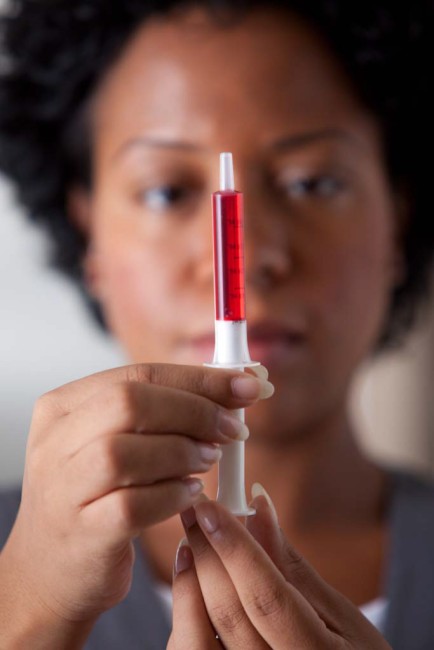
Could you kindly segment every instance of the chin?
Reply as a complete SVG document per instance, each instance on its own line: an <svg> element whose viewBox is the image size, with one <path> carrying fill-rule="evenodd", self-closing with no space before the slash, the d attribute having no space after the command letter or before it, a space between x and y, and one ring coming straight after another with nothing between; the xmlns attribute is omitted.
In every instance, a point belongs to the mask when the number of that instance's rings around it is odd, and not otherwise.
<svg viewBox="0 0 434 650"><path fill-rule="evenodd" d="M246 409L246 422L251 434L248 442L264 444L271 447L284 445L305 437L313 427L313 423L321 420L320 412L314 407L318 400L312 395L308 394L304 391L298 391L293 386L292 390L286 386L279 386L279 381L275 382L276 392L270 399L261 401Z"/></svg>
<svg viewBox="0 0 434 650"><path fill-rule="evenodd" d="M274 395L272 398L257 403L246 409L246 423L250 431L250 437L248 442L261 442L265 441L271 444L284 438L288 438L289 415L287 407L282 404L282 400L276 399Z"/></svg>

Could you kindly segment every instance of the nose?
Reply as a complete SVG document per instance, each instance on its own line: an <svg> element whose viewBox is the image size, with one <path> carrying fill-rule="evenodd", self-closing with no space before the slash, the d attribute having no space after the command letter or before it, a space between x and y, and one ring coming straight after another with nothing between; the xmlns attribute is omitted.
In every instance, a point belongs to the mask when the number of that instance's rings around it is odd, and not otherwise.
<svg viewBox="0 0 434 650"><path fill-rule="evenodd" d="M262 192L259 187L246 187L247 183L240 183L244 198L244 240L246 288L250 288L259 293L268 291L285 283L292 273L293 261L291 253L291 227L287 215L283 215L277 206L273 206L273 200L269 201L264 187ZM213 250L211 208L211 202L207 199L203 206L203 216L201 220L201 231L195 233L196 262L195 267L196 277L203 286L213 287Z"/></svg>
<svg viewBox="0 0 434 650"><path fill-rule="evenodd" d="M291 275L293 264L290 248L290 239L289 224L284 222L281 216L261 200L252 199L245 200L245 223L244 227L246 283L248 287L261 292L268 291L285 283Z"/></svg>

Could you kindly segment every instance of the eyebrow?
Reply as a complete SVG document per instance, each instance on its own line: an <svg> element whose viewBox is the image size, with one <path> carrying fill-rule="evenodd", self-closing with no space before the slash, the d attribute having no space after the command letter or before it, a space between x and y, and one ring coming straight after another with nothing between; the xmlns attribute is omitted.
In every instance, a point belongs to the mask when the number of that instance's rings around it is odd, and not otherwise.
<svg viewBox="0 0 434 650"><path fill-rule="evenodd" d="M168 149L182 151L203 153L207 149L204 147L187 141L177 140L168 140L164 138L152 136L139 136L130 139L121 145L114 155L112 160L115 160L131 149L137 147L157 148L162 149Z"/></svg>
<svg viewBox="0 0 434 650"><path fill-rule="evenodd" d="M270 143L267 148L275 152L280 152L288 150L299 149L310 145L322 140L331 139L337 139L359 147L363 144L360 139L356 136L343 129L337 128L329 128L316 131L306 132L282 137ZM113 156L113 160L116 160L130 150L136 147L141 147L183 151L197 153L203 153L210 150L208 148L191 142L180 140L169 140L161 137L149 136L139 136L130 139L121 145Z"/></svg>
<svg viewBox="0 0 434 650"><path fill-rule="evenodd" d="M360 138L349 132L343 129L337 128L329 128L316 131L301 133L280 138L269 145L270 149L277 152L302 148L310 145L322 140L331 139L340 140L352 145L356 145L358 147L363 147L363 143Z"/></svg>

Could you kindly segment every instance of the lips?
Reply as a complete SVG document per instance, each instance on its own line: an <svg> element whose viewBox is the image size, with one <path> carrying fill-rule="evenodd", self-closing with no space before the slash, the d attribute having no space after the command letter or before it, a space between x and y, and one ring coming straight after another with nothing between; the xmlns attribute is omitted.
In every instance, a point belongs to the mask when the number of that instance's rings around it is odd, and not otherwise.
<svg viewBox="0 0 434 650"><path fill-rule="evenodd" d="M277 348L293 347L301 344L305 341L306 336L302 328L294 326L264 321L251 323L249 320L248 325L248 341L252 353L255 348L265 353L267 349ZM208 349L213 349L215 340L214 336L214 332L194 337L190 340L193 347L201 350Z"/></svg>
<svg viewBox="0 0 434 650"><path fill-rule="evenodd" d="M261 323L254 323L248 326L248 336L249 342L268 343L266 342L272 343L278 341L286 341L289 343L301 342L305 337L303 331L299 328L271 323L263 322Z"/></svg>

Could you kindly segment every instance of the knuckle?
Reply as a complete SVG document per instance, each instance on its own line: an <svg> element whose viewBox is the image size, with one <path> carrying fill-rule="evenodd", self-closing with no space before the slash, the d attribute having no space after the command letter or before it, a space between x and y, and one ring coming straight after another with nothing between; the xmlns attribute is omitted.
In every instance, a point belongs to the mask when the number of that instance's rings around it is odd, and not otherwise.
<svg viewBox="0 0 434 650"><path fill-rule="evenodd" d="M192 383L192 391L196 393L209 394L212 388L212 384L210 374L206 369L202 368L197 368L197 372L192 376L190 380Z"/></svg>
<svg viewBox="0 0 434 650"><path fill-rule="evenodd" d="M245 622L247 616L244 609L240 603L230 603L232 604L218 605L212 609L211 617L217 630L221 632L233 633L235 631Z"/></svg>
<svg viewBox="0 0 434 650"><path fill-rule="evenodd" d="M51 396L50 391L39 396L36 400L34 408L35 412L40 412L40 411L44 412L45 410L51 402Z"/></svg>
<svg viewBox="0 0 434 650"><path fill-rule="evenodd" d="M155 367L151 364L136 364L128 366L126 371L127 377L127 383L141 383L139 384L148 383L154 383L155 375Z"/></svg>
<svg viewBox="0 0 434 650"><path fill-rule="evenodd" d="M253 611L256 616L263 618L276 618L282 613L285 607L285 596L281 588L277 585L272 585L266 586L262 583L256 588L252 589L251 596L249 603L249 608Z"/></svg>
<svg viewBox="0 0 434 650"><path fill-rule="evenodd" d="M196 366L187 366L180 370L179 383L185 386L189 393L198 396L205 396L211 399L216 390L216 374L214 369L209 369Z"/></svg>
<svg viewBox="0 0 434 650"><path fill-rule="evenodd" d="M31 449L29 448L27 455L26 462L26 477L32 481L40 475L43 476L46 471L46 466L47 466L44 452L40 445L33 445Z"/></svg>
<svg viewBox="0 0 434 650"><path fill-rule="evenodd" d="M34 405L33 414L35 418L39 418L43 417L52 413L55 408L55 399L52 390L39 396L36 401Z"/></svg>
<svg viewBox="0 0 434 650"><path fill-rule="evenodd" d="M285 545L284 550L284 559L287 571L290 575L292 580L297 580L303 583L307 578L307 574L306 565L304 559L297 553L291 548Z"/></svg>
<svg viewBox="0 0 434 650"><path fill-rule="evenodd" d="M33 410L33 420L40 423L52 419L57 419L69 413L71 409L71 405L68 402L62 395L61 389L53 389L39 396L35 402Z"/></svg>
<svg viewBox="0 0 434 650"><path fill-rule="evenodd" d="M205 395L211 395L215 394L216 390L216 385L219 383L215 381L220 375L220 373L216 373L214 369L209 369L208 371L205 369L201 369L201 372L198 376L198 385Z"/></svg>

